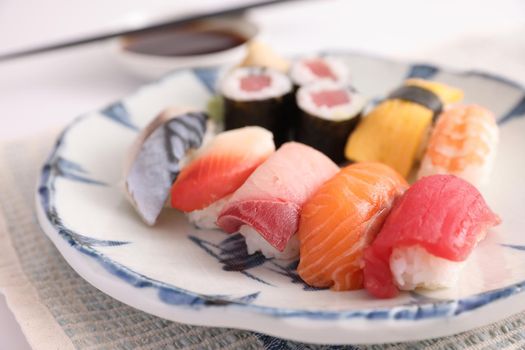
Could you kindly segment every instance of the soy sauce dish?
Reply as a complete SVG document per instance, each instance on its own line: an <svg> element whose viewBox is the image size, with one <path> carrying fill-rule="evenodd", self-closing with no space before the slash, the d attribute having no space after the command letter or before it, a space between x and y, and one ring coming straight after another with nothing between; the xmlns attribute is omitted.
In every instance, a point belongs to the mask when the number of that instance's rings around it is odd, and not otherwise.
<svg viewBox="0 0 525 350"><path fill-rule="evenodd" d="M116 59L130 72L144 79L156 79L170 71L181 68L213 66L239 61L244 55L246 44L257 36L258 30L257 26L243 17L226 17L228 18L211 19L196 21L186 25L170 27L139 34L124 36L112 41L111 49Z"/></svg>

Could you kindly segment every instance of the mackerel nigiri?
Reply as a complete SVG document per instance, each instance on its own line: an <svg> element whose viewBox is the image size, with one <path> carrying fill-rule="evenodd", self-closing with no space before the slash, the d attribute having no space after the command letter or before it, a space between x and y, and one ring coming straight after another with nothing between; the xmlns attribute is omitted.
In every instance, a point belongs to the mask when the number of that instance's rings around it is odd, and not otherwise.
<svg viewBox="0 0 525 350"><path fill-rule="evenodd" d="M363 283L362 262L363 251L372 242L389 212L394 200L403 193L408 186L404 178L391 168L380 163L365 163L351 164L344 168L335 176L319 188L303 207L298 232L300 244L300 262L298 268L299 275L308 284L315 287L330 287L334 290L350 290L362 288Z"/></svg>
<svg viewBox="0 0 525 350"><path fill-rule="evenodd" d="M269 157L275 150L272 133L264 128L253 126L223 132L217 135L199 152L191 163L183 169L171 188L171 206L187 213L190 221L198 227L205 228L217 228L216 223L217 216L232 193L239 188L255 169Z"/></svg>
<svg viewBox="0 0 525 350"><path fill-rule="evenodd" d="M204 113L185 108L169 107L163 111L139 133L130 149L128 158L124 168L124 184L126 196L143 220L147 225L154 225L169 195L171 186L181 170L191 157L194 152L199 148L212 133L213 126L208 120L208 116Z"/></svg>
<svg viewBox="0 0 525 350"><path fill-rule="evenodd" d="M453 175L434 175L425 177L413 184L395 204L377 237L364 254L364 284L369 293L380 298L394 297L400 290L412 290L419 287L434 289L452 286L457 280L462 266L479 241L483 240L488 229L500 223L500 218L489 209L482 196L473 185Z"/></svg>
<svg viewBox="0 0 525 350"><path fill-rule="evenodd" d="M487 183L491 168L495 157L498 140L498 127L493 114L485 108L475 105L454 106L441 114L430 138L429 144L418 173L418 178L435 174L452 174L460 177L475 185L481 185Z"/></svg>
<svg viewBox="0 0 525 350"><path fill-rule="evenodd" d="M239 232L245 236L249 254L259 250L267 257L276 257L284 259L297 257L298 251L298 243L294 236L298 227L301 207L308 198L326 181L336 174L339 169L328 157L316 150L303 144L292 142L288 142L283 145L261 165L257 168L241 187L236 191L220 213L217 223L224 231L230 233Z"/></svg>

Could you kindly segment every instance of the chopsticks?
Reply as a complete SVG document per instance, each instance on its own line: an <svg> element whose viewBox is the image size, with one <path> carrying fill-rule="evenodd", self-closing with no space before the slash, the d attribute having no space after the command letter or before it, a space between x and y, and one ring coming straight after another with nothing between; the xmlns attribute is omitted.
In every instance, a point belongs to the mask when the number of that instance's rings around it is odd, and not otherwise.
<svg viewBox="0 0 525 350"><path fill-rule="evenodd" d="M181 26L194 21L242 13L247 10L287 2L296 1L298 0L267 0L240 6L232 7L212 12L201 14L191 15L180 18L150 24L140 28L118 30L68 41L61 42L57 43L4 54L0 54L0 62L37 54L58 50L109 39L121 36L141 33L145 33L169 27Z"/></svg>

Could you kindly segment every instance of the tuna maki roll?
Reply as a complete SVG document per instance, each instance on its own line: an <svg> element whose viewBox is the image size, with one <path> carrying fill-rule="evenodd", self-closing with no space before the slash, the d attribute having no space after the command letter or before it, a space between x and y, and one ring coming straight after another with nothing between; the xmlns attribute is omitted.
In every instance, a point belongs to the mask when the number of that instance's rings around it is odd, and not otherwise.
<svg viewBox="0 0 525 350"><path fill-rule="evenodd" d="M300 87L320 80L327 80L335 82L344 83L348 84L350 81L350 76L348 66L340 59L333 57L308 57L297 60L293 64L290 73L291 80L296 87Z"/></svg>
<svg viewBox="0 0 525 350"><path fill-rule="evenodd" d="M293 100L292 85L289 79L285 74L269 68L259 67L239 67L231 71L223 80L220 87L224 100L224 122L225 130L229 130L252 125L263 127L273 132L276 144L280 145L288 139L293 121L293 116L291 112L291 104Z"/></svg>
<svg viewBox="0 0 525 350"><path fill-rule="evenodd" d="M299 113L295 136L296 140L311 146L321 151L337 163L341 163L344 159L344 148L348 137L360 120L361 113L366 103L366 99L352 88L344 84L323 80L300 88L296 96Z"/></svg>

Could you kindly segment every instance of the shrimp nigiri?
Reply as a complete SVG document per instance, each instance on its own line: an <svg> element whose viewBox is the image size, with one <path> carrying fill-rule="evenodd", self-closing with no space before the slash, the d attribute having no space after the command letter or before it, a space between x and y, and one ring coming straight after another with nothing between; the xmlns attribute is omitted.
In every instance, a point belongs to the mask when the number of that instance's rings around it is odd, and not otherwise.
<svg viewBox="0 0 525 350"><path fill-rule="evenodd" d="M495 157L498 140L498 128L493 114L485 108L475 105L454 106L442 113L431 135L427 149L418 173L418 178L436 174L452 174L462 178L477 186L487 183L491 168Z"/></svg>

